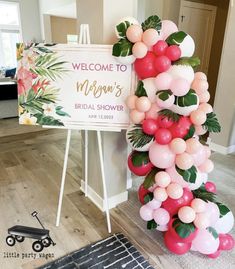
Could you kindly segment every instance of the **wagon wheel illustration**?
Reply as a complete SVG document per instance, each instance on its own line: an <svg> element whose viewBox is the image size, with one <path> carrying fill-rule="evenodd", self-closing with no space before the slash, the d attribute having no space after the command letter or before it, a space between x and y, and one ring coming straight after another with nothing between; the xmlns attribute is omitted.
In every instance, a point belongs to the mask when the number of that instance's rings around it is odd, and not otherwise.
<svg viewBox="0 0 235 269"><path fill-rule="evenodd" d="M24 241L25 238L22 236L16 236L15 240L16 239L19 243L20 241L20 243Z"/></svg>
<svg viewBox="0 0 235 269"><path fill-rule="evenodd" d="M15 238L12 236L7 236L6 241L6 243L10 246L14 246L16 242Z"/></svg>
<svg viewBox="0 0 235 269"><path fill-rule="evenodd" d="M51 244L51 239L47 237L48 238L43 239L42 242L43 246L45 247L49 247Z"/></svg>
<svg viewBox="0 0 235 269"><path fill-rule="evenodd" d="M41 241L35 241L32 245L33 250L36 252L41 252L42 251L44 247Z"/></svg>

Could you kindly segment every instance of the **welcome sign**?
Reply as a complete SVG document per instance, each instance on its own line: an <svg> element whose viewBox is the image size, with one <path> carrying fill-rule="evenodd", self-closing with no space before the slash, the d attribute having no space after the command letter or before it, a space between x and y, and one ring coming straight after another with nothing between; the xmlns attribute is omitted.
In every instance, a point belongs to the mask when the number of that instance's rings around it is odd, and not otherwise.
<svg viewBox="0 0 235 269"><path fill-rule="evenodd" d="M112 46L106 45L80 45L74 46L57 44L59 45L29 44L31 45L17 44L17 50L18 68L17 72L18 86L19 112L19 121L21 124L42 125L63 126L71 128L77 126L89 128L95 126L101 129L106 127L127 128L129 121L128 110L125 104L125 100L130 93L132 86L132 70L130 65L125 65L118 63L112 55Z"/></svg>

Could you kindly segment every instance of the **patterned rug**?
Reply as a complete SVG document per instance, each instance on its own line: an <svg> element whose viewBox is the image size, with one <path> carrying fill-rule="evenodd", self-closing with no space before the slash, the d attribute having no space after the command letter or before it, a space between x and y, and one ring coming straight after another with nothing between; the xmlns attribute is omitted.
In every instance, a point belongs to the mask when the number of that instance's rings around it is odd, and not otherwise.
<svg viewBox="0 0 235 269"><path fill-rule="evenodd" d="M71 253L63 257L48 264L38 268L39 269L77 269L75 268L86 269L90 268L97 269L124 269L154 269L128 240L123 234L114 234L114 235L103 240L90 245L79 250Z"/></svg>

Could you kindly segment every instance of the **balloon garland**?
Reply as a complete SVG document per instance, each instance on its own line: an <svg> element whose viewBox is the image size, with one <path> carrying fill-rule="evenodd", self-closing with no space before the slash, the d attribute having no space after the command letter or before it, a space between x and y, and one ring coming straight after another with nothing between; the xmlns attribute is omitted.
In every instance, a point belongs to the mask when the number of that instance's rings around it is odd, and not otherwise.
<svg viewBox="0 0 235 269"><path fill-rule="evenodd" d="M195 46L192 37L183 31L179 31L177 27L172 21L166 20L161 21L158 16L151 16L141 24L135 18L124 18L116 26L116 34L119 40L113 47L113 55L120 62L124 64L133 64L136 73L139 80L135 93L127 98L126 103L130 111L130 118L132 122L127 131L126 136L127 141L133 150L128 159L128 167L135 175L144 177L144 181L139 188L138 194L139 200L142 205L139 212L142 219L147 222L147 229L154 229L164 232L164 241L167 248L175 254L182 255L190 250L199 252L211 258L219 257L221 251L234 249L234 238L229 234L235 221L233 215L227 206L217 201L215 183L208 181L208 175L214 168L213 162L209 159L211 154L209 147L200 143L200 136L208 132L220 132L220 126L212 107L208 102L210 98L207 76L201 72L193 72L200 63L198 57L193 57Z"/></svg>

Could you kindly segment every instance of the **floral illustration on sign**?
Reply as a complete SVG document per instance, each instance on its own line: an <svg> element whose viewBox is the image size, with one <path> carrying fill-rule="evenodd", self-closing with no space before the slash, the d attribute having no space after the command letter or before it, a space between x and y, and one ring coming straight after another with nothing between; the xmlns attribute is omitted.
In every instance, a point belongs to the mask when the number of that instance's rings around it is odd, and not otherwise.
<svg viewBox="0 0 235 269"><path fill-rule="evenodd" d="M33 43L28 45L21 43L17 45L17 52L18 68L17 75L18 91L19 113L19 120L20 124L37 125L51 125L62 126L64 125L60 117L70 117L70 115L63 110L63 107L58 105L58 96L60 89L53 86L51 82L61 78L63 74L69 71L63 66L67 63L61 60L57 53L51 50L45 45Z"/></svg>

